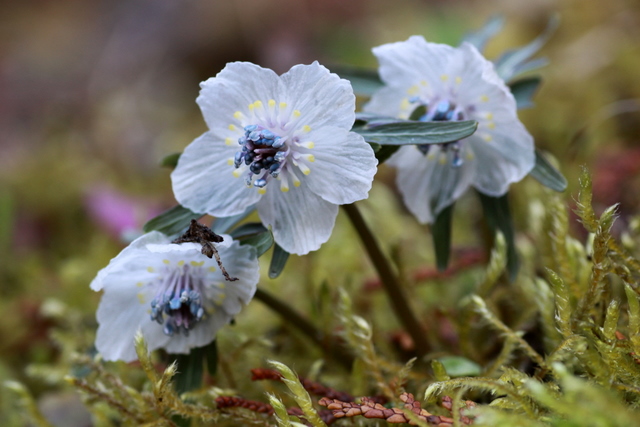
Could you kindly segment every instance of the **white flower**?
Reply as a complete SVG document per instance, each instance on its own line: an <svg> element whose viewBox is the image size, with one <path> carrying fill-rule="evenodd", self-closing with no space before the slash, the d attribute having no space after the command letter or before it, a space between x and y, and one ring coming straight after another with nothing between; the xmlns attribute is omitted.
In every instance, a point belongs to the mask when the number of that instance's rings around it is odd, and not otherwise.
<svg viewBox="0 0 640 427"><path fill-rule="evenodd" d="M188 353L191 348L206 345L214 339L216 332L230 321L253 296L259 278L258 263L254 248L240 245L226 235L224 242L215 245L223 264L230 275L240 280L230 282L225 280L215 261L201 254L202 245L194 243L171 244L169 238L160 232L154 231L135 240L106 266L91 283L91 289L104 292L97 314L99 326L95 345L105 360L118 360L131 361L137 358L134 346L134 336L140 329L150 349L164 348L171 353Z"/></svg>
<svg viewBox="0 0 640 427"><path fill-rule="evenodd" d="M505 84L496 73L492 63L487 60L469 43L463 43L459 48L427 42L420 36L413 36L406 41L382 45L372 49L380 64L380 76L386 86L374 94L364 111L406 119L420 106L426 107L426 113L419 119L426 121L476 120L479 124L478 129L473 135L457 142L431 146L427 145L402 147L389 159L388 164L398 169L397 178L398 187L409 210L423 223L433 222L435 216L459 198L470 185L486 195L497 197L506 193L510 184L523 178L534 167L535 159L533 139L517 117L515 100Z"/></svg>
<svg viewBox="0 0 640 427"><path fill-rule="evenodd" d="M173 189L176 199L184 206L194 211L224 217L240 213L254 203L263 224L271 226L276 242L289 253L304 254L317 249L330 237L338 211L338 205L351 203L366 198L371 186L377 163L372 148L357 134L349 131L355 120L355 97L349 82L338 77L316 62L310 65L297 65L281 76L251 63L229 63L217 76L202 83L200 95L197 100L209 129L186 148L172 174Z"/></svg>

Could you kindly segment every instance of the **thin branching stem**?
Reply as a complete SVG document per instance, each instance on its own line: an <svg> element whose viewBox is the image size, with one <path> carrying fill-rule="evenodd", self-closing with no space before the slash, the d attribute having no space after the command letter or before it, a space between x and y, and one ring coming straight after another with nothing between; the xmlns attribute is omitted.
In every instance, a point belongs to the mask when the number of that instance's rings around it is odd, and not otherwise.
<svg viewBox="0 0 640 427"><path fill-rule="evenodd" d="M291 325L295 327L300 331L332 358L340 362L345 368L350 369L353 363L353 356L344 350L340 343L333 339L328 343L321 331L313 325L310 321L295 310L285 302L266 291L262 289L258 288L255 294L255 298L263 303L284 318Z"/></svg>
<svg viewBox="0 0 640 427"><path fill-rule="evenodd" d="M417 352L419 356L423 356L427 354L429 350L429 345L424 327L419 321L412 309L398 279L393 271L388 260L382 252L375 238L355 204L342 205L342 206L360 237L361 240L378 274L384 289L388 296L392 307L397 317L413 340Z"/></svg>

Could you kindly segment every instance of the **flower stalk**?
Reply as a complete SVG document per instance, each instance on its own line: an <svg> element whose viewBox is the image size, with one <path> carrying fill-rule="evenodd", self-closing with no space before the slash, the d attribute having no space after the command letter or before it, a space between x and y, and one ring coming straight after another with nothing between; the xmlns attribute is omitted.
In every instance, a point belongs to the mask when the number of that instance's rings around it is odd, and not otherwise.
<svg viewBox="0 0 640 427"><path fill-rule="evenodd" d="M351 369L353 362L353 356L344 350L339 343L334 340L327 341L322 332L317 328L307 319L282 300L262 289L258 288L255 293L254 298L260 301L284 318L290 325L294 326L325 352L331 358L339 362L347 369Z"/></svg>
<svg viewBox="0 0 640 427"><path fill-rule="evenodd" d="M417 354L422 357L427 354L429 350L429 345L424 327L418 319L409 304L407 298L398 278L393 271L388 260L382 252L375 238L355 204L342 205L350 220L357 232L378 274L383 287L389 298L392 307L397 317L413 340Z"/></svg>

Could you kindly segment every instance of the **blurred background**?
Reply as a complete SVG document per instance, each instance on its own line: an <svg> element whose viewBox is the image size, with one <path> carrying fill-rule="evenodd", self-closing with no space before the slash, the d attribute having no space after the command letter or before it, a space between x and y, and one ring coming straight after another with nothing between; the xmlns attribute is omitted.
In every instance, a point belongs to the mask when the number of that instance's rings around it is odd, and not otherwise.
<svg viewBox="0 0 640 427"><path fill-rule="evenodd" d="M622 219L638 212L640 188L640 4L630 0L587 1L581 0L241 0L210 1L176 0L23 0L3 3L0 19L0 313L0 380L17 379L28 385L43 407L58 408L59 386L28 374L28 367L57 361L61 353L50 331L68 321L72 310L90 346L99 296L87 288L92 278L141 228L145 221L174 204L168 170L158 166L163 156L179 151L206 129L195 101L200 82L216 74L230 61L250 61L282 73L295 64L317 60L330 68L340 64L376 68L370 48L421 33L430 41L456 45L466 32L478 29L491 15L504 14L507 26L486 48L490 60L506 49L524 45L542 32L552 14L560 14L560 27L540 53L551 61L541 73L545 80L532 108L519 113L539 147L553 155L569 181L567 202L575 192L578 166L586 163L594 175L596 204L604 206L621 201ZM348 271L348 278L338 280L356 288L373 275L348 224L340 217L333 238L326 246L338 252L322 250L303 259L293 258L281 279L263 282L272 289L297 288L300 280L318 287L338 271ZM394 241L409 228L422 233L424 241L415 243L417 255L431 256L430 239L425 227L405 225L391 217L408 218L394 193L392 173L383 167L365 211L375 199L392 201L377 217L367 213L384 238ZM278 321L255 302L247 315L247 325L255 318ZM454 236L454 245L475 243L462 232ZM11 410L4 393L0 393L0 409ZM301 311L311 303L300 300ZM303 276L303 271L312 271L313 277Z"/></svg>

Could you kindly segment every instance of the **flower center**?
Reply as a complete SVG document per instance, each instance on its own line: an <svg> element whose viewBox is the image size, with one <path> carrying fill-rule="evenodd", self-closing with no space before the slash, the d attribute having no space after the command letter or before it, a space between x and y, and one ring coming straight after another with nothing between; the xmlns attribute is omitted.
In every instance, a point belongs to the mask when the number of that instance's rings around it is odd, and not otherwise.
<svg viewBox="0 0 640 427"><path fill-rule="evenodd" d="M465 119L465 114L463 110L447 99L444 99L430 103L418 97L413 97L409 102L418 104L414 112L421 106L425 106L425 113L415 119L421 121L460 121ZM451 166L456 167L463 165L463 160L460 155L461 147L461 141L459 141L442 144L438 144L442 152L446 154L451 149L452 155ZM420 151L427 156L432 144L422 144L417 146Z"/></svg>
<svg viewBox="0 0 640 427"><path fill-rule="evenodd" d="M189 332L205 315L201 297L204 284L204 274L200 266L179 265L173 268L168 267L165 274L159 278L156 284L158 291L151 303L151 319L162 325L165 334L171 336L177 332L181 332L186 336Z"/></svg>
<svg viewBox="0 0 640 427"><path fill-rule="evenodd" d="M253 124L244 127L244 135L238 139L238 143L242 146L242 150L235 154L234 163L235 167L239 168L243 163L249 167L249 173L246 179L248 186L252 184L260 189L266 186L268 175L277 178L282 168L285 159L289 151L285 144L285 139L275 134L262 126Z"/></svg>

